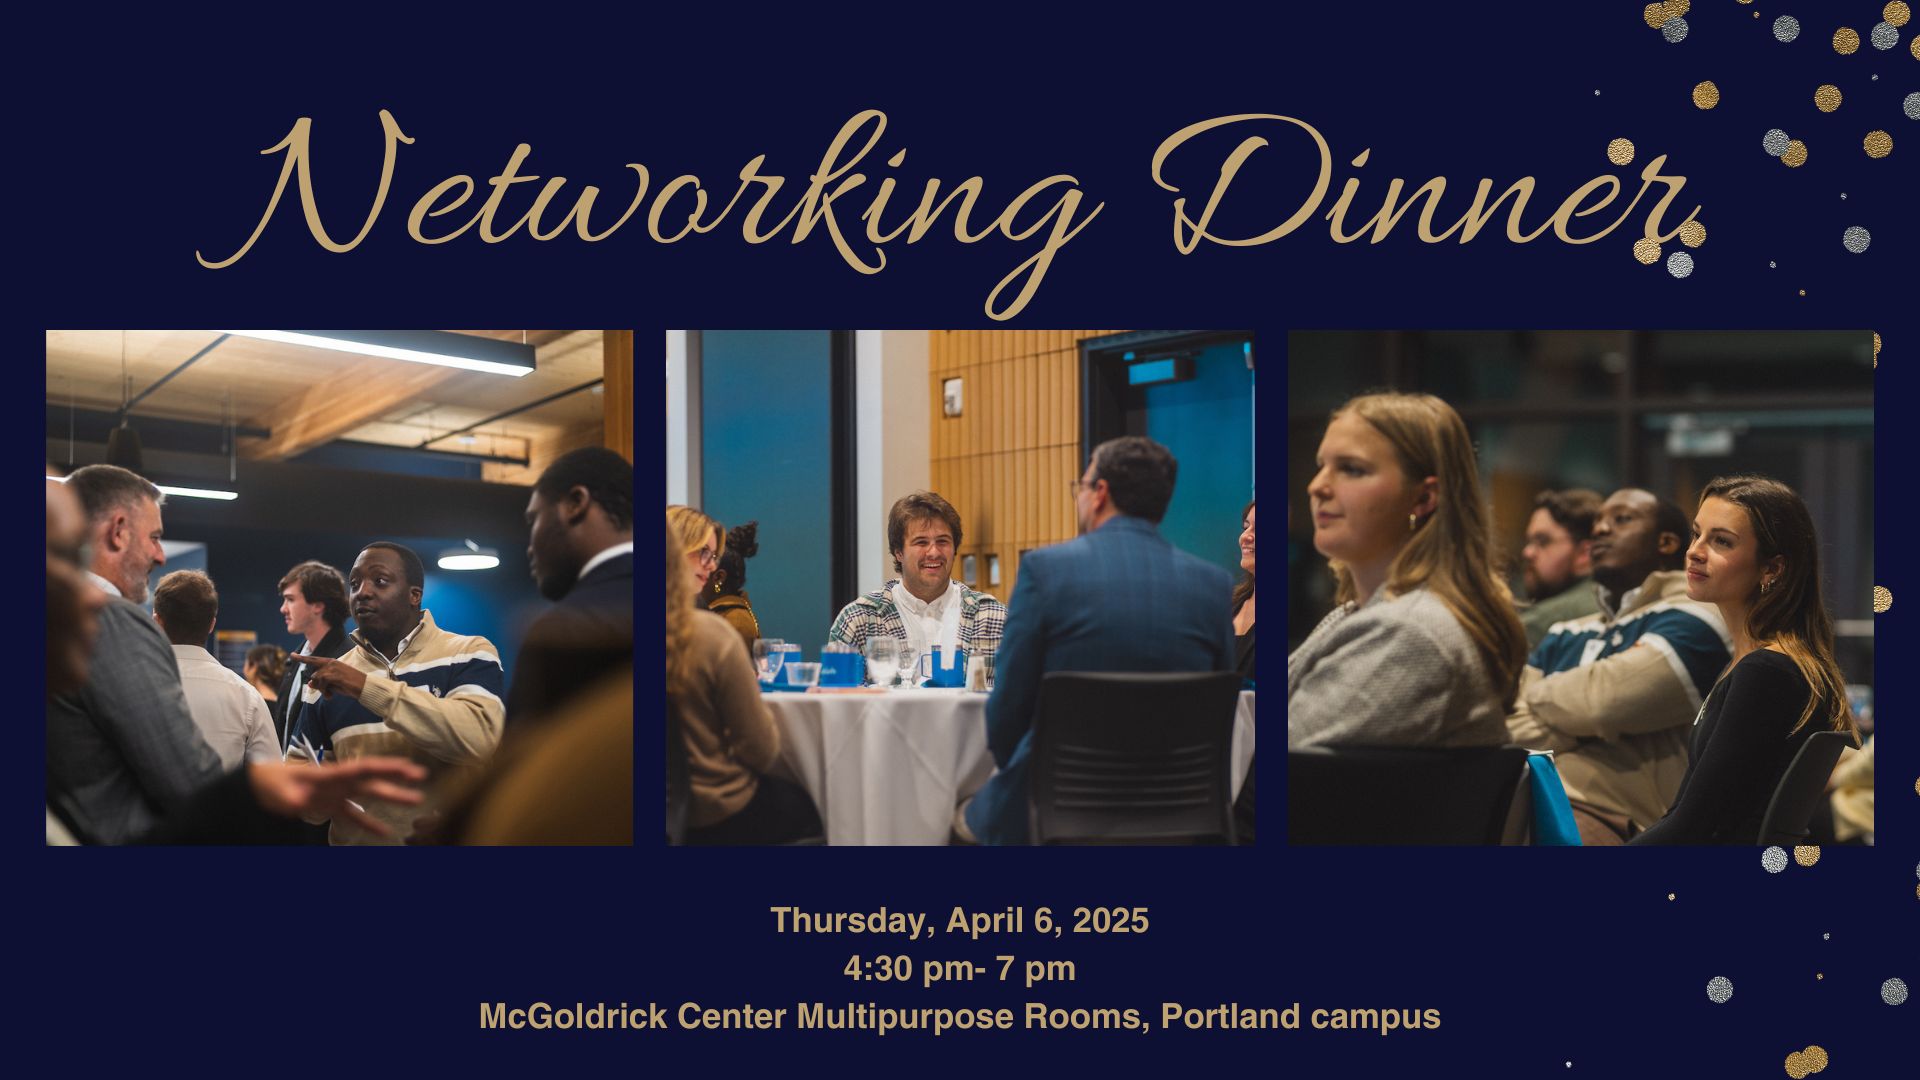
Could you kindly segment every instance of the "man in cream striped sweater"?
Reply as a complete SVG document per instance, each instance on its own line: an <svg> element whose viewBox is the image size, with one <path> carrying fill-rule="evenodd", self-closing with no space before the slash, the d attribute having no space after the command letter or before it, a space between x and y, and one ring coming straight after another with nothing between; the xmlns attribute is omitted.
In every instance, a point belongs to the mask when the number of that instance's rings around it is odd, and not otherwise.
<svg viewBox="0 0 1920 1080"><path fill-rule="evenodd" d="M338 659L294 655L290 660L313 666L288 761L310 758L345 761L371 755L406 757L428 768L427 802L416 808L377 806L366 810L349 805L347 816L333 818L330 841L335 844L401 843L413 833L415 820L437 809L437 792L448 775L477 768L498 745L504 718L502 666L496 648L483 637L456 635L440 629L421 605L425 569L417 554L404 546L383 541L367 545L354 562L347 584L357 629L349 636L353 647ZM362 815L374 817L391 827L394 836L382 840L361 826Z"/></svg>

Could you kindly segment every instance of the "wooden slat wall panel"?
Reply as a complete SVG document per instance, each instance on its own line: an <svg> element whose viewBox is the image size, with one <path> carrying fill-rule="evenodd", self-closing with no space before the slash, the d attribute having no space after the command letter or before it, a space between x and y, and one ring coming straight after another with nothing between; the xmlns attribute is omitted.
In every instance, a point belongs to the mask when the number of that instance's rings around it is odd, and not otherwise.
<svg viewBox="0 0 1920 1080"><path fill-rule="evenodd" d="M1077 530L1068 483L1081 471L1078 344L1083 338L1116 332L1075 330L938 330L930 332L931 483L959 510L966 529L960 554L976 557L978 586L1004 599L1012 595L1020 552L1073 538ZM942 416L943 379L957 376L964 379L964 410L959 419ZM987 586L988 557L1000 558L1000 585Z"/></svg>
<svg viewBox="0 0 1920 1080"><path fill-rule="evenodd" d="M609 330L604 333L603 376L604 444L632 462L634 437L634 372L634 330Z"/></svg>

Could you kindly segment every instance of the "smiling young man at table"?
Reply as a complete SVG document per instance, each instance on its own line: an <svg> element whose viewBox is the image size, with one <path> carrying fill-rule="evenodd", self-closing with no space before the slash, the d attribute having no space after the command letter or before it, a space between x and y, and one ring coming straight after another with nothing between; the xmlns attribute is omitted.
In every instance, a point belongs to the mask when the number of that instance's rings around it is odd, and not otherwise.
<svg viewBox="0 0 1920 1080"><path fill-rule="evenodd" d="M401 545L383 541L368 544L355 561L347 578L357 630L349 637L355 647L338 659L295 655L289 660L313 665L288 761L305 760L310 749L326 760L348 762L371 754L407 758L428 768L427 802L407 810L370 809L394 834L384 838L336 817L330 835L333 844L401 843L412 833L416 819L436 809L436 786L451 773L478 765L494 751L503 726L502 667L495 647L483 637L455 635L440 629L421 605L425 567L415 552Z"/></svg>
<svg viewBox="0 0 1920 1080"><path fill-rule="evenodd" d="M947 656L956 648L969 658L993 656L1001 640L1007 609L997 599L952 580L953 563L964 533L958 512L940 495L920 490L895 501L888 515L888 547L900 578L854 600L841 610L828 632L828 639L861 650L874 635L889 635L910 645L916 657L926 655L932 646L940 645Z"/></svg>
<svg viewBox="0 0 1920 1080"><path fill-rule="evenodd" d="M1231 670L1236 666L1228 573L1174 547L1157 529L1174 492L1178 463L1165 447L1143 436L1126 436L1098 445L1074 493L1076 513L1083 534L1075 540L1030 552L1021 561L995 671L995 685L986 706L987 742L999 771L956 816L955 831L960 839L988 844L1028 843L1029 761L1042 676L1053 671L1196 672Z"/></svg>

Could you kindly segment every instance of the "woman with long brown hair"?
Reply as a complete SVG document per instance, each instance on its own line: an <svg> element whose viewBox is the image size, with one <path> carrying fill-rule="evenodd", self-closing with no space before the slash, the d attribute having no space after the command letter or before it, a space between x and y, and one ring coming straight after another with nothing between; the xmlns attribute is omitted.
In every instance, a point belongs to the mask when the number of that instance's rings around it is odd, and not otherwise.
<svg viewBox="0 0 1920 1080"><path fill-rule="evenodd" d="M1308 492L1312 504L1315 548L1328 558L1337 577L1336 608L1288 658L1288 746L1341 745L1492 746L1508 742L1504 717L1514 701L1526 654L1525 637L1507 588L1493 569L1490 526L1469 431L1450 405L1429 394L1382 393L1357 397L1334 411L1322 440Z"/></svg>
<svg viewBox="0 0 1920 1080"><path fill-rule="evenodd" d="M1754 844L1772 795L1803 744L1815 731L1838 730L1858 739L1841 672L1834 657L1834 625L1822 599L1815 528L1804 503L1789 486L1765 477L1747 475L1716 478L1703 489L1687 556L1687 596L1716 605L1734 639L1733 660L1708 697L1694 726L1689 765L1669 814L1631 842L1637 844Z"/></svg>
<svg viewBox="0 0 1920 1080"><path fill-rule="evenodd" d="M285 673L286 651L275 644L257 645L246 653L243 665L243 678L262 696L277 727L283 728L285 703L278 698L277 687Z"/></svg>
<svg viewBox="0 0 1920 1080"><path fill-rule="evenodd" d="M1242 514L1242 529L1238 539L1240 558L1239 564L1245 575L1234 587L1232 597L1235 640L1236 670L1245 679L1255 679L1255 618L1256 614L1255 575L1255 501L1250 501Z"/></svg>

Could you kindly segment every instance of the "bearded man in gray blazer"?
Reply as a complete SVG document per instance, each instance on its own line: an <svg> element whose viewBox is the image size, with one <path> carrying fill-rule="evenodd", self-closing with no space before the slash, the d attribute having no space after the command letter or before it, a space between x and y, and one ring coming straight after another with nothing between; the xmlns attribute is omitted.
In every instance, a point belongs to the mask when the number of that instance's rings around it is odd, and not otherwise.
<svg viewBox="0 0 1920 1080"><path fill-rule="evenodd" d="M110 597L98 614L98 633L86 680L79 690L50 698L47 705L47 805L81 841L117 845L146 832L164 815L222 774L218 757L201 736L189 712L171 643L144 609L149 571L164 563L159 489L133 472L110 465L93 465L74 471L67 486L78 497L87 522L82 564L92 584Z"/></svg>

